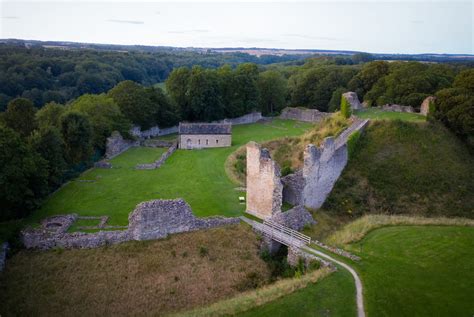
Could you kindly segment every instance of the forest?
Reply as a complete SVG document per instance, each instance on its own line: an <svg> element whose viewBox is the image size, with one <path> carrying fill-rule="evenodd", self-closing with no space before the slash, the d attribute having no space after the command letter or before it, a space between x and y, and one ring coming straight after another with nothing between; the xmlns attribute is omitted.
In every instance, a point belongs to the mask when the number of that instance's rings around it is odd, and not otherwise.
<svg viewBox="0 0 474 317"><path fill-rule="evenodd" d="M201 54L190 52L119 52L84 50L30 49L0 45L0 103L4 111L0 113L0 190L1 220L23 217L35 210L47 196L62 184L90 166L104 154L106 138L115 130L127 137L132 124L147 129L153 126L168 127L182 121L208 121L239 116L255 110L268 116L277 115L285 106L300 106L331 112L338 111L341 103L341 93L354 90L368 106L380 106L387 103L395 103L412 106L417 110L425 97L433 94L437 99L429 120L440 120L472 149L474 149L474 68L469 63L436 63L372 61L372 56L357 54L351 57L321 57L307 58L304 62L287 60L281 63L266 64L265 59L249 63L247 54ZM165 81L164 90L154 84Z"/></svg>

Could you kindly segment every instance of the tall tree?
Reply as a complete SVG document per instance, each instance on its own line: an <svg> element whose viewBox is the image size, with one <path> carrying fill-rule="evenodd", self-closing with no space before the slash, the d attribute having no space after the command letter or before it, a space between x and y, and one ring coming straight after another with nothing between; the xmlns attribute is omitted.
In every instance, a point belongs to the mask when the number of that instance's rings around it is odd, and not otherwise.
<svg viewBox="0 0 474 317"><path fill-rule="evenodd" d="M87 161L92 153L92 129L89 121L86 115L73 111L71 111L64 114L61 118L61 131L62 137L65 143L65 156L69 164L77 164L83 161Z"/></svg>
<svg viewBox="0 0 474 317"><path fill-rule="evenodd" d="M258 81L259 99L260 108L265 115L272 114L280 111L285 106L287 91L287 84L286 80L279 71L270 70L260 73Z"/></svg>
<svg viewBox="0 0 474 317"><path fill-rule="evenodd" d="M60 117L66 110L64 106L60 104L54 102L50 102L42 108L37 111L36 115L36 119L39 129L45 129L50 127L54 127L59 128L60 126Z"/></svg>
<svg viewBox="0 0 474 317"><path fill-rule="evenodd" d="M181 68L174 69L169 76L166 81L166 89L172 101L176 106L181 114L182 118L189 121L192 115L192 111L189 104L188 95L188 86L191 74L190 68L184 67L179 67Z"/></svg>
<svg viewBox="0 0 474 317"><path fill-rule="evenodd" d="M7 127L0 125L0 210L0 219L4 220L26 216L38 206L42 199L48 193L46 163L39 155L32 151L26 142L13 130Z"/></svg>
<svg viewBox="0 0 474 317"><path fill-rule="evenodd" d="M27 99L23 98L17 98L9 102L6 112L4 114L3 118L7 126L14 130L24 137L28 137L36 127L36 123L35 118L36 109L31 101Z"/></svg>

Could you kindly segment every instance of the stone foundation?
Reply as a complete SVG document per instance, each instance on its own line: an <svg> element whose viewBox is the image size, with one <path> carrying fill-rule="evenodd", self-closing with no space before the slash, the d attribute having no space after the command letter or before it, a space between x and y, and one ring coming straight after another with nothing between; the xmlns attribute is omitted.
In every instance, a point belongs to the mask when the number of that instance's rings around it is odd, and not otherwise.
<svg viewBox="0 0 474 317"><path fill-rule="evenodd" d="M175 142L171 144L171 145L165 153L163 153L161 157L156 161L152 163L146 164L139 164L134 168L143 170L146 169L155 169L161 167L162 164L176 151L178 146L177 142Z"/></svg>

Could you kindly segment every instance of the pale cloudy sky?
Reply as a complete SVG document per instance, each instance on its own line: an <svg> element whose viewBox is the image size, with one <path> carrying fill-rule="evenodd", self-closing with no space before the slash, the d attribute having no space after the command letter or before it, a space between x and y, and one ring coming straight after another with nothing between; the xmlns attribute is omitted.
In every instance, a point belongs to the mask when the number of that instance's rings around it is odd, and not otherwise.
<svg viewBox="0 0 474 317"><path fill-rule="evenodd" d="M452 53L473 54L473 2L440 1L418 2L404 0L395 2L379 1L339 1L281 2L265 1L257 3L246 1L237 2L223 1L204 2L196 1L186 2L176 1L172 2L150 1L140 2L96 1L77 1L45 2L40 0L20 1L0 1L0 38L12 38L99 43L159 45L186 47L247 47L355 50L373 52L402 53Z"/></svg>

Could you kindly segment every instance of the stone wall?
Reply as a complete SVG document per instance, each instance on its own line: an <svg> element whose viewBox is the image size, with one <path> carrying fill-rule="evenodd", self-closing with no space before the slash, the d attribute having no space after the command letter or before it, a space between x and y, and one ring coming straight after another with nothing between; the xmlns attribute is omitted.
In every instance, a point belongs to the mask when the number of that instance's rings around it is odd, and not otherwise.
<svg viewBox="0 0 474 317"><path fill-rule="evenodd" d="M386 104L380 107L383 111L400 112L414 113L415 112L412 106L404 106L396 104Z"/></svg>
<svg viewBox="0 0 474 317"><path fill-rule="evenodd" d="M176 141L175 143L174 141L165 153L163 153L159 159L152 163L146 164L139 164L134 168L143 170L144 169L155 169L161 167L161 166L176 150L178 146Z"/></svg>
<svg viewBox="0 0 474 317"><path fill-rule="evenodd" d="M300 231L307 225L311 225L316 224L312 216L303 206L300 205L284 212L278 213L272 216L271 220L275 222L290 228L294 230Z"/></svg>
<svg viewBox="0 0 474 317"><path fill-rule="evenodd" d="M332 263L315 255L304 252L297 248L292 247L288 247L288 251L287 260L289 265L293 266L297 266L300 258L303 259L305 267L308 268L310 263L313 261L317 261L320 262L323 267L330 267L334 269L335 270L336 268Z"/></svg>
<svg viewBox="0 0 474 317"><path fill-rule="evenodd" d="M231 123L232 125L249 124L257 122L263 119L261 112L254 112L247 114L240 117L227 119L219 120L220 121L215 121L212 123Z"/></svg>
<svg viewBox="0 0 474 317"><path fill-rule="evenodd" d="M108 160L120 154L128 149L133 146L137 146L139 145L139 141L135 141L129 140L124 139L118 131L114 131L111 136L107 138L106 145L106 151L105 156Z"/></svg>
<svg viewBox="0 0 474 317"><path fill-rule="evenodd" d="M133 239L138 240L146 240L163 238L170 234L181 232L185 232L202 229L206 229L219 226L239 223L240 219L236 218L213 217L205 218L198 218L193 215L190 207L183 199L177 199L173 200L153 200L139 204L129 217L129 230Z"/></svg>
<svg viewBox="0 0 474 317"><path fill-rule="evenodd" d="M282 180L284 185L283 194L283 201L287 202L293 205L303 205L309 208L316 209L321 207L347 163L348 159L347 145L346 144L350 137L354 132L362 130L368 124L368 120L355 120L350 127L345 130L335 139L331 137L325 139L320 149L311 144L306 147L304 153L304 163L303 170L286 176Z"/></svg>
<svg viewBox="0 0 474 317"><path fill-rule="evenodd" d="M363 107L358 98L357 93L353 92L347 92L343 94L342 93L342 98L345 98L348 102L350 105L352 110L358 110L363 108Z"/></svg>
<svg viewBox="0 0 474 317"><path fill-rule="evenodd" d="M130 130L130 134L140 139L146 139L155 137L165 135L173 134L178 132L178 126L175 126L167 128L160 129L157 125L147 130L141 130L139 126L135 126Z"/></svg>
<svg viewBox="0 0 474 317"><path fill-rule="evenodd" d="M22 231L21 236L22 241L26 248L49 249L58 247L63 248L93 248L120 243L132 240L144 240L164 238L169 234L210 228L219 226L239 223L239 218L210 217L206 218L198 218L193 215L190 206L182 199L174 200L154 200L138 204L134 211L130 214L128 230L101 231L94 233L84 233L80 232L68 233L68 229L78 217L76 214L46 218L39 228L27 228Z"/></svg>
<svg viewBox="0 0 474 317"><path fill-rule="evenodd" d="M435 102L436 98L437 97L432 96L428 96L428 97L424 99L420 107L420 114L426 116L429 114L429 110L430 104Z"/></svg>
<svg viewBox="0 0 474 317"><path fill-rule="evenodd" d="M232 136L229 134L218 134L214 135L202 134L184 134L179 136L179 149L197 149L206 148L227 147L231 146Z"/></svg>
<svg viewBox="0 0 474 317"><path fill-rule="evenodd" d="M287 107L282 110L282 112L280 115L281 120L282 119L289 119L310 122L318 122L322 120L324 118L330 115L330 114L318 111L319 110L314 109L298 108Z"/></svg>
<svg viewBox="0 0 474 317"><path fill-rule="evenodd" d="M283 184L280 179L280 169L276 162L272 160L267 149L262 149L256 142L251 142L247 144L247 177L246 181L247 187L247 212L256 216L262 219L271 217L273 215L281 212Z"/></svg>

